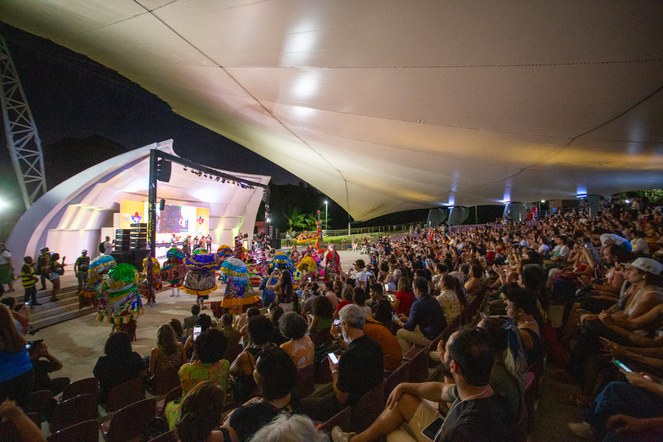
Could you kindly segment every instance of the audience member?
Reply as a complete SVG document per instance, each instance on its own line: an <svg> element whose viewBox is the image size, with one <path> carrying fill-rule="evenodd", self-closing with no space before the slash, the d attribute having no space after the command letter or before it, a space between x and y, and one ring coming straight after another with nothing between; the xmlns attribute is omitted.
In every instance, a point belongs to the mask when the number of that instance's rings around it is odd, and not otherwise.
<svg viewBox="0 0 663 442"><path fill-rule="evenodd" d="M99 393L99 402L105 404L109 392L112 388L125 382L139 377L143 377L145 372L145 368L143 360L140 355L132 350L130 337L126 333L120 332L115 332L107 339L104 350L105 355L101 356L97 361L93 371L94 376L98 379L100 388Z"/></svg>
<svg viewBox="0 0 663 442"><path fill-rule="evenodd" d="M233 315L229 313L226 313L222 315L220 324L221 328L220 330L224 335L226 339L228 348L233 348L237 346L241 338L241 334L238 330L233 327Z"/></svg>
<svg viewBox="0 0 663 442"><path fill-rule="evenodd" d="M288 341L279 346L294 360L297 369L302 369L313 364L315 345L311 339L307 334L308 325L305 319L297 313L293 312L287 312L280 318L279 325L281 333Z"/></svg>
<svg viewBox="0 0 663 442"><path fill-rule="evenodd" d="M15 321L9 308L5 304L0 304L0 401L11 400L16 402L20 407L25 409L28 404L28 399L33 387L34 377L34 372L26 346L26 342L17 328Z"/></svg>
<svg viewBox="0 0 663 442"><path fill-rule="evenodd" d="M174 330L168 323L160 326L157 332L157 347L154 347L151 351L148 370L148 375L157 378L159 374L174 367L180 367L186 360L184 347L178 340Z"/></svg>
<svg viewBox="0 0 663 442"><path fill-rule="evenodd" d="M53 396L60 394L66 386L70 384L70 379L67 377L50 378L49 373L55 372L61 370L63 365L55 356L50 353L47 345L43 343L43 339L28 343L29 349L30 360L34 369L34 382L33 391L50 390Z"/></svg>
<svg viewBox="0 0 663 442"><path fill-rule="evenodd" d="M177 438L181 442L199 442L203 441L228 442L232 440L226 429L220 428L222 415L226 394L218 385L208 381L203 381L194 386L182 400L180 417L176 425Z"/></svg>
<svg viewBox="0 0 663 442"><path fill-rule="evenodd" d="M304 415L294 415L290 416L282 412L269 424L265 426L252 437L248 442L328 442L327 435L317 430L312 420Z"/></svg>

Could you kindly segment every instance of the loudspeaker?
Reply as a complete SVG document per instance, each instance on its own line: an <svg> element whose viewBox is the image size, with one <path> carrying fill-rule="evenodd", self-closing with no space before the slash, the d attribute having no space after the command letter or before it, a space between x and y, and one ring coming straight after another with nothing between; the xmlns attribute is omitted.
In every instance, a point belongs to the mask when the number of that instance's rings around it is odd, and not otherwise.
<svg viewBox="0 0 663 442"><path fill-rule="evenodd" d="M157 159L157 168L156 172L157 180L164 182L169 182L171 175L171 165L172 167L171 161L162 158Z"/></svg>
<svg viewBox="0 0 663 442"><path fill-rule="evenodd" d="M165 206L165 199L161 199L159 203L159 210L162 211L164 210Z"/></svg>

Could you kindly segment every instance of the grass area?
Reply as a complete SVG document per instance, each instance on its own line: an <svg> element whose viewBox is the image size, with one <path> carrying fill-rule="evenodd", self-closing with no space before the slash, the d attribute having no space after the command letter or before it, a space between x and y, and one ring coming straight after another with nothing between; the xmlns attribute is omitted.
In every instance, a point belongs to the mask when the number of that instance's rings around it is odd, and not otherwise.
<svg viewBox="0 0 663 442"><path fill-rule="evenodd" d="M363 242L365 238L371 241L386 235L392 235L406 232L404 231L394 231L392 232L384 232L366 233L349 235L333 236L327 236L323 238L323 244L334 244L341 245L345 248L350 248L353 239L357 242ZM300 243L296 245L302 245L315 242L315 238L305 243Z"/></svg>

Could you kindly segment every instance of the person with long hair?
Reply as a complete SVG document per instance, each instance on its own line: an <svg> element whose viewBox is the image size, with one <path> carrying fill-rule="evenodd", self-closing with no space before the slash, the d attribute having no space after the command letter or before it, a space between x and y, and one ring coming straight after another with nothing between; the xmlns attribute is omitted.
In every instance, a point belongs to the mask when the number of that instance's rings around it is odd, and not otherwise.
<svg viewBox="0 0 663 442"><path fill-rule="evenodd" d="M279 278L275 284L267 284L267 288L275 293L278 304L286 312L291 311L298 306L295 303L296 294L294 292L292 277L289 271L283 270L275 269L270 276L270 281L274 278Z"/></svg>
<svg viewBox="0 0 663 442"><path fill-rule="evenodd" d="M162 372L173 367L180 367L185 361L185 354L183 346L178 340L174 329L168 324L164 324L157 330L157 346L152 349L149 362L148 375L157 376Z"/></svg>
<svg viewBox="0 0 663 442"><path fill-rule="evenodd" d="M333 323L333 318L334 310L333 305L329 298L325 296L320 296L315 298L311 311L312 313L308 329L311 340L317 345L326 344L330 344L332 339L330 332L331 327Z"/></svg>
<svg viewBox="0 0 663 442"><path fill-rule="evenodd" d="M208 381L195 385L182 401L180 417L176 425L177 438L182 442L229 442L231 439L226 429L220 428L225 398L225 392L217 385Z"/></svg>
<svg viewBox="0 0 663 442"><path fill-rule="evenodd" d="M235 379L233 386L233 399L238 402L242 403L254 396L257 392L257 385L253 377L254 368L258 357L265 351L276 346L271 340L273 333L273 324L269 319L261 315L250 318L248 325L248 330L252 344L244 349L231 364L230 373Z"/></svg>
<svg viewBox="0 0 663 442"><path fill-rule="evenodd" d="M394 297L395 298L392 302L392 308L395 313L409 316L411 307L415 300L414 294L411 288L412 286L411 281L405 276L401 276L398 280L397 290Z"/></svg>
<svg viewBox="0 0 663 442"><path fill-rule="evenodd" d="M105 354L98 359L93 371L94 376L99 380L100 389L99 392L99 403L105 403L107 398L108 393L112 388L125 382L143 376L145 369L143 360L137 352L132 351L131 342L131 338L125 332L115 332L107 339L104 350Z"/></svg>
<svg viewBox="0 0 663 442"><path fill-rule="evenodd" d="M29 395L32 390L34 378L34 372L26 346L26 342L19 332L15 321L9 308L3 304L0 304L0 402L7 399L14 400L20 407L25 408L28 404Z"/></svg>
<svg viewBox="0 0 663 442"><path fill-rule="evenodd" d="M451 324L461 312L463 306L461 301L464 297L461 291L460 295L455 289L455 287L461 288L457 279L447 273L442 276L439 283L440 294L436 298L442 307L446 318L447 324Z"/></svg>

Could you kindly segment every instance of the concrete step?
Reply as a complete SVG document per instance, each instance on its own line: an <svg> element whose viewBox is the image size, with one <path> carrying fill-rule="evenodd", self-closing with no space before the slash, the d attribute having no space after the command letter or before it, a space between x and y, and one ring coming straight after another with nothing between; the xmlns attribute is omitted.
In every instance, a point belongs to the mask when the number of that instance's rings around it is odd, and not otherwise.
<svg viewBox="0 0 663 442"><path fill-rule="evenodd" d="M96 313L97 309L94 307L86 307L80 310L78 308L77 304L75 309L55 311L41 319L36 321L31 321L35 330L39 330L49 326L63 322L72 319L93 313Z"/></svg>

